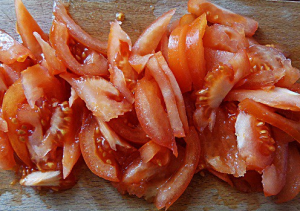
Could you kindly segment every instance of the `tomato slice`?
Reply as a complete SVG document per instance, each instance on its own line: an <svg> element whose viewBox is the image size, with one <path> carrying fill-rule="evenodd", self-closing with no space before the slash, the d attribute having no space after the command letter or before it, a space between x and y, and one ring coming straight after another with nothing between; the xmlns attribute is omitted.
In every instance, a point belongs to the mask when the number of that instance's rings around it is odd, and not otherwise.
<svg viewBox="0 0 300 211"><path fill-rule="evenodd" d="M66 25L68 29L70 34L75 40L92 49L102 54L106 55L107 47L107 43L105 42L100 41L94 38L84 31L80 26L75 23L73 19L69 16L66 9L60 1L56 1L53 8L53 13L56 19L60 21Z"/></svg>
<svg viewBox="0 0 300 211"><path fill-rule="evenodd" d="M184 128L185 133L187 133L189 131L189 127L187 117L185 106L185 104L179 85L177 82L175 77L168 65L162 54L162 53L159 52L155 54L155 56L162 70L167 77L169 81L173 91L175 95L176 102L180 118Z"/></svg>
<svg viewBox="0 0 300 211"><path fill-rule="evenodd" d="M232 101L241 101L247 98L263 104L267 105L271 107L288 110L296 111L300 111L300 94L297 93L284 88L275 87L274 89L266 90L233 90L226 96L225 100Z"/></svg>
<svg viewBox="0 0 300 211"><path fill-rule="evenodd" d="M50 74L53 75L60 74L58 73L66 72L66 68L60 59L56 57L55 50L46 42L45 42L37 32L34 32L33 34L41 47L47 64L47 69L48 69Z"/></svg>
<svg viewBox="0 0 300 211"><path fill-rule="evenodd" d="M46 95L51 98L53 98L59 101L63 101L65 99L66 93L63 86L59 80L53 76L51 76L47 70L38 64L33 66L29 67L21 73L21 79L24 91L24 93L29 104L31 108L34 108L36 101L42 97ZM56 87L55 91L52 87Z"/></svg>
<svg viewBox="0 0 300 211"><path fill-rule="evenodd" d="M32 32L36 32L41 35L42 39L46 41L48 41L48 37L42 30L23 4L22 0L15 0L15 5L17 21L17 26L18 32L19 32L22 39L23 43L32 53L37 61L41 61L42 59L42 55L41 57L42 52L41 48L34 36Z"/></svg>
<svg viewBox="0 0 300 211"><path fill-rule="evenodd" d="M249 78L247 82L250 88L253 80L257 83L260 82L260 86L274 85L282 87L289 88L300 78L300 73L297 69L292 67L291 61L284 56L280 51L273 47L256 44L254 44L247 50L253 73L251 74L251 78Z"/></svg>
<svg viewBox="0 0 300 211"><path fill-rule="evenodd" d="M217 171L216 171L213 169L208 169L209 172L220 179L227 183L232 187L233 187L233 183L230 178L228 174L221 173Z"/></svg>
<svg viewBox="0 0 300 211"><path fill-rule="evenodd" d="M151 57L152 53L157 47L162 37L167 30L167 27L171 19L175 12L174 8L168 12L165 13L153 22L141 35L135 43L132 49L132 52L129 58L129 61L132 67L139 73L141 73L145 66L149 58Z"/></svg>
<svg viewBox="0 0 300 211"><path fill-rule="evenodd" d="M118 68L123 72L125 79L129 82L135 82L137 79L137 74L131 66L129 62L129 56L131 52L132 44L131 45L131 40L128 35L124 32L117 21L111 23L111 25L108 43L108 61L112 66L112 67L116 66Z"/></svg>
<svg viewBox="0 0 300 211"><path fill-rule="evenodd" d="M29 55L32 59L33 57L33 55L32 55L30 50L25 47L14 39L4 31L2 30L0 30L0 61L5 64L11 64L17 61L20 62L24 62Z"/></svg>
<svg viewBox="0 0 300 211"><path fill-rule="evenodd" d="M297 147L293 145L289 145L288 154L288 165L287 170L286 181L285 185L281 191L277 196L277 203L282 203L291 200L297 196L300 191L300 171L299 167L300 157L299 151Z"/></svg>
<svg viewBox="0 0 300 211"><path fill-rule="evenodd" d="M203 145L204 157L209 166L215 170L221 173L233 174L236 177L243 176L246 172L246 163L240 154L238 148L237 138L235 134L235 125L237 114L237 108L232 103L231 106L232 108L229 109L228 105L221 106L217 110L215 123L214 127L211 132L207 127L203 132L203 138L204 136Z"/></svg>
<svg viewBox="0 0 300 211"><path fill-rule="evenodd" d="M179 26L173 30L169 38L168 51L168 61L170 68L172 71L181 89L182 93L189 92L192 88L192 81L191 76L189 70L188 62L186 56L186 35L189 28L188 25L184 25L186 26Z"/></svg>
<svg viewBox="0 0 300 211"><path fill-rule="evenodd" d="M262 181L265 196L277 195L282 189L284 186L286 181L286 177L288 158L288 142L285 140L289 139L288 135L276 128L273 128L273 132L276 143L275 157L271 165L267 167L263 170Z"/></svg>
<svg viewBox="0 0 300 211"><path fill-rule="evenodd" d="M237 25L241 26L244 30L247 37L253 36L258 27L258 23L254 20L250 18L239 15L205 0L189 0L188 5L188 11L193 14L197 16L199 16L204 13L208 14L207 15L207 20L212 23L217 23L228 26Z"/></svg>
<svg viewBox="0 0 300 211"><path fill-rule="evenodd" d="M112 67L111 67L109 71L110 71L111 75L110 74L110 79L112 83L116 87L129 103L133 104L135 100L133 94L129 89L127 86L125 77L123 73L118 67L114 66Z"/></svg>
<svg viewBox="0 0 300 211"><path fill-rule="evenodd" d="M12 147L10 143L6 134L2 131L0 131L0 169L5 170L12 170L16 165L16 163L14 157L14 152Z"/></svg>
<svg viewBox="0 0 300 211"><path fill-rule="evenodd" d="M86 164L92 172L98 176L107 180L112 181L118 182L120 177L120 168L118 164L115 160L113 156L109 152L111 150L108 144L105 140L106 139L102 140L100 132L97 128L98 124L96 120L90 115L86 118L83 126L81 130L79 138L81 151ZM99 139L99 145L97 143Z"/></svg>
<svg viewBox="0 0 300 211"><path fill-rule="evenodd" d="M251 170L249 171L247 171L245 175L242 177L238 177L238 178L231 176L230 177L230 178L233 183L234 187L238 190L246 193L257 192L262 192L262 182L261 184L262 179L261 174L258 173L258 172Z"/></svg>
<svg viewBox="0 0 300 211"><path fill-rule="evenodd" d="M298 122L288 119L272 111L271 108L264 105L256 102L250 99L246 99L239 103L239 109L244 112L248 113L254 116L258 119L282 130L291 136L300 143L300 126Z"/></svg>
<svg viewBox="0 0 300 211"><path fill-rule="evenodd" d="M190 73L194 89L201 89L203 85L206 72L204 54L203 42L202 40L207 24L206 15L204 14L199 17L191 23L187 32L186 37L186 55Z"/></svg>
<svg viewBox="0 0 300 211"><path fill-rule="evenodd" d="M251 115L240 112L237 117L235 125L235 129L237 138L237 144L239 153L241 157L245 160L248 170L255 170L260 172L272 163L273 160L275 147L274 146L274 140L271 136L271 132L269 128L265 123L258 120Z"/></svg>
<svg viewBox="0 0 300 211"><path fill-rule="evenodd" d="M68 73L64 73L59 75L68 82L72 86L79 96L79 97L85 101L87 108L93 112L95 116L100 118L106 122L123 114L127 112L132 110L132 105L125 99L123 97L120 93L111 83L100 77L93 77L85 76L79 77L75 75Z"/></svg>
<svg viewBox="0 0 300 211"><path fill-rule="evenodd" d="M182 16L179 21L179 25L182 26L191 24L196 18L193 14L186 14Z"/></svg>
<svg viewBox="0 0 300 211"><path fill-rule="evenodd" d="M174 136L177 137L183 137L185 136L185 132L182 124L177 106L175 95L172 89L172 87L169 81L167 76L164 73L160 67L155 55L148 60L147 67L156 81L162 93L168 115L173 132Z"/></svg>
<svg viewBox="0 0 300 211"><path fill-rule="evenodd" d="M75 73L79 75L108 75L108 68L107 59L103 55L93 51L84 59L83 64L79 63L74 57L71 52L68 45L69 35L68 30L66 25L55 20L54 19L52 26L50 37L50 39L52 46L55 50L59 58L61 59L65 66Z"/></svg>
<svg viewBox="0 0 300 211"><path fill-rule="evenodd" d="M245 49L249 47L249 44L244 34L241 33L236 29L232 27L216 24L214 24L206 29L204 34L203 41L204 46L210 48L218 50L228 51L233 53L237 52L241 49Z"/></svg>
<svg viewBox="0 0 300 211"><path fill-rule="evenodd" d="M160 145L168 148L172 150L175 156L178 156L177 147L170 123L167 114L164 109L160 97L160 91L155 81L147 79L148 78L144 78L138 81L135 95L136 99L135 106L137 116L142 127L149 137L156 143Z"/></svg>
<svg viewBox="0 0 300 211"><path fill-rule="evenodd" d="M11 85L5 94L4 96L2 108L3 110L3 117L6 122L7 122L8 126L8 132L7 134L12 147L15 152L20 159L28 166L32 166L32 162L25 142L23 142L19 139L19 135L17 133L19 126L18 120L16 119L17 115L18 105L22 104L22 103L26 102L26 99L22 85L21 80L17 80L12 86Z"/></svg>
<svg viewBox="0 0 300 211"><path fill-rule="evenodd" d="M164 147L157 144L153 141L149 141L140 148L139 150L141 157L142 161L146 163L150 161L159 166L163 166L167 165L170 161L171 157L171 153L170 150Z"/></svg>
<svg viewBox="0 0 300 211"><path fill-rule="evenodd" d="M70 127L69 126L68 131L63 138L63 156L62 160L63 170L63 178L66 179L70 174L74 166L78 160L81 154L80 148L79 137L79 133L82 125L83 119L83 114L84 102L80 99L76 99L71 107L72 111L71 118L67 119L66 120L71 122Z"/></svg>
<svg viewBox="0 0 300 211"><path fill-rule="evenodd" d="M197 133L194 127L190 127L190 131L185 139L186 145L186 150L184 159L183 163L176 173L172 175L168 181L160 188L157 195L155 199L155 204L158 209L166 208L167 209L181 196L189 184L192 179L198 165L199 160L200 156L200 141Z"/></svg>

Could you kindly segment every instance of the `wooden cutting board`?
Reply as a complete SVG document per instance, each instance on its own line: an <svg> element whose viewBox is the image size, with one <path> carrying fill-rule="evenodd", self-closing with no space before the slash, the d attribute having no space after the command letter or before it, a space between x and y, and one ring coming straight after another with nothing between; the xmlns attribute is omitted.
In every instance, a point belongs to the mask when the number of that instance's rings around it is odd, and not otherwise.
<svg viewBox="0 0 300 211"><path fill-rule="evenodd" d="M154 205L148 203L144 200L129 196L121 196L110 183L95 176L89 171L81 161L77 167L79 181L75 187L70 190L58 193L41 192L30 188L23 188L18 185L9 185L14 179L14 174L10 172L0 172L0 210L88 210L155 210ZM143 30L149 24L158 16L172 8L178 9L174 18L175 20L187 12L187 0L70 0L69 12L78 24L90 34L102 40L107 39L109 28L109 22L114 20L116 12L123 12L126 18L122 25L123 29L129 34L134 42ZM292 1L233 0L211 0L219 5L255 19L259 22L259 28L256 37L262 44L278 44L291 59L294 66L300 69L300 2ZM206 174L205 176L195 175L190 185L178 201L169 210L296 210L300 210L299 196L294 200L284 204L278 205L274 203L274 199L264 197L262 193L241 193L210 175ZM25 5L45 31L49 31L52 16L51 12L53 0L24 0ZM16 37L15 26L16 19L12 0L1 0L0 9L0 27Z"/></svg>

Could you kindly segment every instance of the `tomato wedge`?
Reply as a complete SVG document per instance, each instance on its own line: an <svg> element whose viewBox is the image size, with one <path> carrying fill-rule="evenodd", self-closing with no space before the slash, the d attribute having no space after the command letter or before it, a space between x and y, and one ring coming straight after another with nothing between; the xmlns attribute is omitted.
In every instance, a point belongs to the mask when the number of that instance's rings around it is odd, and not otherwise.
<svg viewBox="0 0 300 211"><path fill-rule="evenodd" d="M213 48L211 49L233 52L233 53L237 52L241 49L245 49L249 47L249 44L244 34L241 33L236 29L232 27L216 24L213 25L208 27L205 31L205 33L203 39L203 43L204 47Z"/></svg>
<svg viewBox="0 0 300 211"><path fill-rule="evenodd" d="M167 114L164 109L160 97L160 91L155 81L147 79L148 78L144 78L138 81L135 96L136 100L135 105L137 116L142 127L149 137L156 143L160 145L168 148L172 150L175 156L178 156L177 147L170 123Z"/></svg>
<svg viewBox="0 0 300 211"><path fill-rule="evenodd" d="M204 79L206 72L204 54L204 50L202 38L203 38L207 25L206 15L204 14L203 14L191 23L187 32L186 37L186 55L190 73L193 85L193 88L197 90L202 88L203 87Z"/></svg>
<svg viewBox="0 0 300 211"><path fill-rule="evenodd" d="M63 170L63 178L66 179L70 174L74 166L78 160L81 154L80 147L79 138L79 134L82 124L83 121L84 103L81 99L78 98L78 99L74 101L73 105L71 106L72 112L70 119L66 119L72 123L69 128L68 131L63 138L63 156L62 160Z"/></svg>
<svg viewBox="0 0 300 211"><path fill-rule="evenodd" d="M189 131L189 127L187 117L185 106L185 103L178 83L177 82L175 77L168 65L162 53L159 52L155 54L155 56L160 66L164 73L167 77L169 81L173 91L174 92L177 106L181 121L183 125L185 133L186 133Z"/></svg>
<svg viewBox="0 0 300 211"><path fill-rule="evenodd" d="M158 165L159 166L163 166L167 165L170 161L171 157L171 151L168 149L164 147L159 145L152 141L149 141L140 148L139 150L141 157L142 161L146 163L151 161L153 163Z"/></svg>
<svg viewBox="0 0 300 211"><path fill-rule="evenodd" d="M153 22L141 35L135 43L132 49L132 52L129 58L129 61L132 67L139 73L141 73L145 66L148 60L157 47L162 37L167 30L167 27L171 19L175 12L175 9L174 9L167 12L165 13Z"/></svg>
<svg viewBox="0 0 300 211"><path fill-rule="evenodd" d="M300 161L300 156L298 148L293 145L289 145L288 154L288 165L287 170L286 181L285 185L281 191L277 196L277 203L282 203L291 200L295 197L297 196L300 191L300 170L298 165Z"/></svg>
<svg viewBox="0 0 300 211"><path fill-rule="evenodd" d="M258 27L258 23L254 20L237 14L230 11L205 0L189 0L188 5L188 11L193 14L197 16L199 16L204 13L206 13L208 21L212 23L217 23L228 26L237 25L241 26L244 29L246 36L253 36L256 31Z"/></svg>
<svg viewBox="0 0 300 211"><path fill-rule="evenodd" d="M251 115L243 113L244 112L239 112L236 120L235 127L236 134L237 138L237 144L239 153L241 157L245 160L248 170L255 170L260 172L272 163L273 160L275 147L274 146L274 140L271 136L271 132L269 128L265 124L264 122L259 121ZM262 136L261 131L264 131Z"/></svg>
<svg viewBox="0 0 300 211"><path fill-rule="evenodd" d="M93 51L85 58L83 64L79 63L74 57L71 52L68 45L69 35L66 25L55 20L54 19L52 26L50 37L50 39L52 46L55 50L57 54L57 56L61 59L65 66L75 73L79 75L108 75L108 66L106 58L103 55Z"/></svg>
<svg viewBox="0 0 300 211"><path fill-rule="evenodd" d="M24 44L32 53L37 61L41 61L42 59L42 50L36 39L33 34L33 32L36 32L41 35L42 39L46 41L48 41L48 37L42 30L23 4L22 0L15 0L15 6L17 21L17 28L20 35Z"/></svg>
<svg viewBox="0 0 300 211"><path fill-rule="evenodd" d="M263 170L262 181L265 196L277 195L282 189L284 186L286 181L286 177L288 158L288 142L285 140L289 139L288 135L276 128L273 128L273 132L276 143L275 157L271 165L267 167Z"/></svg>
<svg viewBox="0 0 300 211"><path fill-rule="evenodd" d="M19 136L16 131L19 129L18 121L16 118L17 114L18 106L19 105L27 101L26 100L26 99L22 85L21 80L17 80L12 86L11 85L5 94L4 96L2 108L3 110L3 117L6 122L7 122L8 126L8 132L7 134L12 147L15 152L20 159L28 166L32 166L32 162L27 148L26 143L23 142L19 140Z"/></svg>
<svg viewBox="0 0 300 211"><path fill-rule="evenodd" d="M183 26L179 26L173 30L169 38L168 51L168 60L169 66L173 73L181 89L182 93L186 92L191 91L192 87L192 82L191 75L189 71L188 60L187 62L186 53L186 35L189 28L187 24Z"/></svg>
<svg viewBox="0 0 300 211"><path fill-rule="evenodd" d="M34 32L33 34L37 40L42 49L47 65L47 68L49 72L51 75L55 75L64 72L66 72L66 68L60 59L56 57L55 50L46 42L45 42L37 32Z"/></svg>
<svg viewBox="0 0 300 211"><path fill-rule="evenodd" d="M271 108L256 102L250 99L246 99L239 103L239 109L244 112L248 113L254 116L258 119L282 130L291 136L300 143L300 126L298 122L291 120L288 119L272 111Z"/></svg>
<svg viewBox="0 0 300 211"><path fill-rule="evenodd" d="M64 73L59 75L68 82L74 89L82 100L84 100L88 109L92 111L94 115L100 118L106 122L123 114L127 112L132 110L132 105L125 99L120 94L120 93L111 83L100 77L93 77L85 76L79 77L73 74L68 73Z"/></svg>
<svg viewBox="0 0 300 211"><path fill-rule="evenodd" d="M75 23L73 19L69 16L66 9L60 1L55 1L55 3L53 9L53 13L55 17L56 18L67 26L68 29L71 36L79 42L88 47L102 54L106 55L107 47L107 43L105 42L100 41L94 38L84 31L80 26Z"/></svg>
<svg viewBox="0 0 300 211"><path fill-rule="evenodd" d="M155 198L155 204L158 209L166 208L167 209L181 196L189 184L192 179L198 165L199 160L200 156L200 141L197 133L194 127L190 127L190 131L185 139L186 144L186 148L185 157L183 163L176 173L172 175L168 181L160 188L156 197Z"/></svg>
<svg viewBox="0 0 300 211"><path fill-rule="evenodd" d="M96 120L90 114L85 120L85 121L79 136L80 146L83 157L87 165L92 172L98 176L107 180L112 181L118 182L120 177L120 169L118 164L115 160L113 156L109 152L110 150L109 145L104 144L107 141L101 141L101 134L99 134L99 128L97 131L98 124ZM99 143L97 147L96 141L99 140L100 144Z"/></svg>
<svg viewBox="0 0 300 211"><path fill-rule="evenodd" d="M150 72L160 88L161 92L163 96L167 111L171 126L175 137L183 137L185 136L185 132L182 124L177 106L175 95L172 89L172 87L167 77L164 73L160 67L155 55L148 60L147 67Z"/></svg>
<svg viewBox="0 0 300 211"><path fill-rule="evenodd" d="M150 141L150 139L145 132L138 121L131 121L131 119L135 119L137 117L132 117L131 113L128 113L124 115L126 116L119 116L118 118L112 119L108 122L109 126L120 136L125 139L131 142L138 144L144 144L149 141Z"/></svg>
<svg viewBox="0 0 300 211"><path fill-rule="evenodd" d="M296 111L300 111L300 94L297 93L284 88L275 87L274 89L266 90L233 90L226 96L225 100L230 101L241 101L247 98L263 104L267 105L271 107L288 110Z"/></svg>
<svg viewBox="0 0 300 211"><path fill-rule="evenodd" d="M33 55L32 55L30 50L25 47L14 39L4 31L2 30L0 30L0 61L5 64L11 64L17 61L20 62L24 62L29 55L32 59L33 57Z"/></svg>

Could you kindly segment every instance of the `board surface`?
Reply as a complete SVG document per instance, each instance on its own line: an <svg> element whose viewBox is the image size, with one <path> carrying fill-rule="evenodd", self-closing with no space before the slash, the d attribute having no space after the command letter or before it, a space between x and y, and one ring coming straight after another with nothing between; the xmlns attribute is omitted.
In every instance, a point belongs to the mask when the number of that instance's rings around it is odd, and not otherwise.
<svg viewBox="0 0 300 211"><path fill-rule="evenodd" d="M31 188L22 188L18 185L9 185L14 179L14 174L10 172L0 172L0 210L21 210L25 211L38 210L155 210L155 206L135 197L127 196L121 196L110 183L99 178L91 173L82 163L78 167L79 179L77 185L70 190L59 193L40 192ZM109 22L114 20L116 12L124 12L125 18L122 27L131 37L134 42L140 33L157 17L172 8L177 9L173 21L187 12L187 0L69 0L69 12L76 22L84 29L93 36L103 40L107 39L109 30ZM233 11L253 18L259 22L259 30L255 36L262 44L274 44L281 47L288 56L292 59L292 63L295 67L300 68L300 2L294 1L281 1L275 0L271 1L255 0L211 0L214 2ZM209 175L201 176L196 174L191 183L183 195L169 210L283 210L300 210L299 196L294 200L284 204L278 205L274 203L274 199L264 197L262 193L255 193L249 194L241 193L215 178ZM52 16L52 0L24 0L25 5L41 26L44 31L48 32L51 24ZM0 27L17 38L15 30L15 16L13 0L1 0L0 9Z"/></svg>

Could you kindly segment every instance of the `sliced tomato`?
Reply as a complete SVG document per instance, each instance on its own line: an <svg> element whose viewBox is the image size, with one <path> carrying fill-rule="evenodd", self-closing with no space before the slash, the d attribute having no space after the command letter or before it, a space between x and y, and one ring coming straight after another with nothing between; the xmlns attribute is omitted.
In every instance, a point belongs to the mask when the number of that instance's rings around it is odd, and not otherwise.
<svg viewBox="0 0 300 211"><path fill-rule="evenodd" d="M36 101L42 97L46 95L50 98L53 98L60 102L64 100L66 96L66 90L65 92L64 87L62 84L58 79L53 76L51 76L47 70L38 64L33 66L29 67L21 73L21 79L25 95L28 103L31 107L32 108L34 108ZM53 88L54 87L57 89L53 90Z"/></svg>
<svg viewBox="0 0 300 211"><path fill-rule="evenodd" d="M107 59L103 55L93 51L87 56L85 58L82 64L77 61L72 54L68 45L69 37L67 26L55 20L54 19L50 35L50 39L52 46L55 50L57 54L57 56L61 59L65 66L75 73L79 75L108 75L108 68Z"/></svg>
<svg viewBox="0 0 300 211"><path fill-rule="evenodd" d="M160 188L156 197L155 198L155 204L158 209L166 208L167 209L181 196L189 184L192 179L198 165L199 160L200 156L200 141L197 133L194 127L190 127L190 131L185 139L186 144L186 148L185 157L183 163L176 173L172 175L168 181Z"/></svg>
<svg viewBox="0 0 300 211"><path fill-rule="evenodd" d="M177 106L175 95L170 82L165 74L161 68L155 56L154 56L149 59L149 60L147 64L147 68L148 68L159 87L163 96L171 126L175 137L183 137L185 136L185 132L183 127L183 123L181 121L179 113Z"/></svg>
<svg viewBox="0 0 300 211"><path fill-rule="evenodd" d="M255 170L260 172L272 163L274 155L275 148L274 144L275 144L274 140L271 136L271 132L269 128L265 123L258 120L251 115L240 112L237 117L235 125L235 129L237 138L237 144L239 153L241 157L245 160L248 170Z"/></svg>
<svg viewBox="0 0 300 211"><path fill-rule="evenodd" d="M134 112L129 112L131 113L128 113L123 116L119 116L118 118L112 119L108 122L109 126L120 136L125 139L131 142L138 144L144 144L149 141L150 141L150 139L145 132L138 121L136 116L135 117L135 111L133 116L132 113Z"/></svg>
<svg viewBox="0 0 300 211"><path fill-rule="evenodd" d="M300 94L297 93L284 88L275 87L274 89L264 90L233 90L226 96L225 100L232 101L237 101L241 102L243 100L247 98L263 104L267 105L271 107L288 110L296 111L300 111Z"/></svg>
<svg viewBox="0 0 300 211"><path fill-rule="evenodd" d="M83 120L84 104L84 103L80 98L76 99L71 107L72 111L72 114L70 118L65 119L65 121L68 121L72 123L68 129L68 131L63 138L63 156L62 160L63 170L63 178L66 179L70 174L74 166L78 160L81 154L80 147L79 139L79 135Z"/></svg>
<svg viewBox="0 0 300 211"><path fill-rule="evenodd" d="M124 32L117 21L111 23L110 34L109 33L108 46L108 61L110 65L114 68L115 66L123 72L125 78L129 84L131 83L135 83L137 79L137 74L131 66L129 62L129 56L131 52L132 44L131 45L131 40L128 35Z"/></svg>
<svg viewBox="0 0 300 211"><path fill-rule="evenodd" d="M186 55L189 68L189 72L190 72L193 85L193 88L197 90L202 88L204 82L204 78L206 73L204 54L203 42L202 39L204 35L207 25L206 15L204 14L199 17L191 23L187 32L186 37Z"/></svg>
<svg viewBox="0 0 300 211"><path fill-rule="evenodd" d="M286 176L286 181L285 185L281 191L277 196L277 203L282 203L291 200L297 196L300 191L300 171L299 167L300 157L299 150L296 146L292 145L289 145L288 154L288 164Z"/></svg>
<svg viewBox="0 0 300 211"><path fill-rule="evenodd" d="M142 159L144 163L150 162L150 161L159 166L163 166L167 165L170 161L171 157L171 152L169 149L157 144L153 141L149 141L140 148L139 151Z"/></svg>
<svg viewBox="0 0 300 211"><path fill-rule="evenodd" d="M73 19L69 16L66 9L60 1L56 1L53 8L53 13L56 19L57 19L66 25L68 29L71 36L79 42L88 47L96 51L105 55L106 55L107 47L107 43L105 42L100 41L94 38L84 31L80 26L75 23Z"/></svg>
<svg viewBox="0 0 300 211"><path fill-rule="evenodd" d="M22 0L15 0L15 5L17 21L17 29L22 39L23 43L32 53L37 61L41 61L42 59L42 50L40 46L35 38L32 32L36 32L41 35L42 39L46 41L48 40L48 37L42 30L23 4Z"/></svg>
<svg viewBox="0 0 300 211"><path fill-rule="evenodd" d="M203 137L203 147L204 157L209 167L221 173L232 174L236 177L243 176L246 172L246 163L239 153L237 143L237 139L235 133L235 128L236 108L232 111L227 111L226 107L222 106L217 109L215 124L211 132L208 128L204 129L202 137Z"/></svg>
<svg viewBox="0 0 300 211"><path fill-rule="evenodd" d="M18 106L23 103L26 103L26 99L22 85L21 80L17 80L12 86L11 85L5 94L4 96L2 108L3 110L3 117L6 122L7 122L8 126L8 132L7 134L12 147L15 152L20 159L28 166L32 166L32 162L25 142L22 142L17 132L20 126L20 124L17 119L17 114Z"/></svg>
<svg viewBox="0 0 300 211"><path fill-rule="evenodd" d="M168 65L162 54L162 53L159 52L155 54L155 56L160 66L164 73L167 77L172 87L173 93L174 91L177 106L181 121L183 125L185 133L186 133L189 131L189 127L187 117L185 106L185 104L179 85L177 82L175 77Z"/></svg>
<svg viewBox="0 0 300 211"><path fill-rule="evenodd" d="M37 32L33 32L34 35L42 49L47 65L47 69L48 69L50 74L53 75L60 74L58 73L66 72L66 68L62 62L57 56L56 58L55 50L46 42L45 42Z"/></svg>
<svg viewBox="0 0 300 211"><path fill-rule="evenodd" d="M273 161L271 165L267 167L263 170L262 178L262 182L265 196L277 195L282 189L284 186L286 181L286 177L288 158L288 142L285 140L289 139L288 135L276 128L273 128L273 133L276 143L275 156Z"/></svg>
<svg viewBox="0 0 300 211"><path fill-rule="evenodd" d="M179 21L179 25L182 26L191 24L196 18L193 14L186 14L182 16Z"/></svg>
<svg viewBox="0 0 300 211"><path fill-rule="evenodd" d="M132 52L129 58L129 61L132 67L139 73L143 70L148 60L157 47L162 37L167 30L167 27L171 19L175 12L174 8L168 12L165 13L153 22L141 35L135 43L132 49Z"/></svg>
<svg viewBox="0 0 300 211"><path fill-rule="evenodd" d="M239 103L239 109L244 112L248 113L254 116L258 119L271 125L280 129L285 132L291 136L300 143L300 126L298 122L288 119L276 113L269 107L262 104L256 102L250 99L246 99Z"/></svg>
<svg viewBox="0 0 300 211"><path fill-rule="evenodd" d="M2 131L0 131L0 169L3 170L12 170L16 165L16 163L14 157L14 152L12 147L10 143L6 134Z"/></svg>
<svg viewBox="0 0 300 211"><path fill-rule="evenodd" d="M117 145L118 145L124 148L131 148L131 147L128 143L123 140L117 135L115 131L114 131L109 127L108 123L107 123L103 121L99 118L97 118L97 121L99 125L99 129L103 136L107 141L109 144L111 149L115 151L117 150Z"/></svg>
<svg viewBox="0 0 300 211"><path fill-rule="evenodd" d="M193 14L197 16L200 16L201 14L206 13L207 15L207 20L212 23L217 23L228 26L238 25L242 27L244 29L246 36L253 36L258 27L258 23L254 20L237 14L230 11L214 4L206 0L189 0L188 5L188 11Z"/></svg>
<svg viewBox="0 0 300 211"><path fill-rule="evenodd" d="M192 88L192 81L191 76L189 70L188 62L186 56L186 35L189 28L187 24L183 26L179 26L172 31L170 37L169 36L168 53L168 61L170 68L172 71L181 89L182 93L189 92Z"/></svg>
<svg viewBox="0 0 300 211"><path fill-rule="evenodd" d="M126 83L126 81L125 77L123 73L118 67L114 66L112 67L111 67L109 71L110 71L111 75L110 76L110 80L115 87L116 87L129 103L133 104L135 100L133 94L128 87Z"/></svg>
<svg viewBox="0 0 300 211"><path fill-rule="evenodd" d="M218 66L221 62L224 65L230 65L228 61L232 58L233 58L235 54L230 52L218 50L216 50L209 48L205 48L204 51L207 72L211 71L212 70Z"/></svg>
<svg viewBox="0 0 300 211"><path fill-rule="evenodd" d="M238 81L239 81L250 73L250 64L246 53L244 50L240 50L239 52L228 58L224 58L225 54L220 53L216 51L213 58L211 58L213 63L215 64L213 69L206 74L204 81L204 86L202 90L199 90L195 93L197 97L196 100L196 105L197 109L194 115L194 119L199 130L203 130L209 123L210 128L212 128L214 124L215 113L215 109L219 106L226 96Z"/></svg>
<svg viewBox="0 0 300 211"><path fill-rule="evenodd" d="M172 150L175 156L178 156L177 147L170 123L167 114L164 109L160 97L160 91L158 86L155 81L144 78L138 81L135 96L136 100L135 105L137 116L142 127L149 137L156 143L162 146L164 146Z"/></svg>
<svg viewBox="0 0 300 211"><path fill-rule="evenodd" d="M21 71L25 70L28 67L32 65L32 60L28 59L27 59L23 62L16 62L12 64L8 65L3 64L3 70L1 67L1 72L2 72L5 79L5 83L8 87L10 86L19 79L21 75Z"/></svg>
<svg viewBox="0 0 300 211"><path fill-rule="evenodd" d="M59 75L68 82L74 89L82 100L84 100L88 109L92 111L94 115L100 118L106 122L123 114L127 112L132 110L132 105L125 99L120 94L120 93L111 83L100 77L93 77L85 76L79 77L75 75L68 73L64 73Z"/></svg>
<svg viewBox="0 0 300 211"><path fill-rule="evenodd" d="M5 64L11 64L15 62L22 62L26 60L26 58L30 56L32 59L33 57L33 55L32 55L30 50L25 47L14 39L4 31L2 30L0 30L0 61Z"/></svg>
<svg viewBox="0 0 300 211"><path fill-rule="evenodd" d="M249 47L249 44L244 34L240 33L237 29L233 28L233 27L216 24L214 24L206 29L203 39L203 43L205 47L211 48L216 50L220 50L232 52L237 52L241 49L245 49Z"/></svg>
<svg viewBox="0 0 300 211"><path fill-rule="evenodd" d="M103 140L99 130L96 129L98 124L96 120L90 115L85 119L84 125L81 130L79 138L81 151L86 164L93 173L102 178L112 181L118 182L120 179L120 168L118 164L111 153L108 152L111 150L108 144L104 138Z"/></svg>
<svg viewBox="0 0 300 211"><path fill-rule="evenodd" d="M291 61L284 56L279 50L270 46L266 46L257 44L254 44L247 50L248 52L249 59L251 63L253 73L251 74L251 78L247 80L247 83L251 83L253 79L257 84L259 81L261 86L272 85L276 84L276 85L281 87L290 88L300 77L300 73L297 69L292 67ZM260 73L263 72L270 72L268 73ZM248 84L249 88L251 84Z"/></svg>

